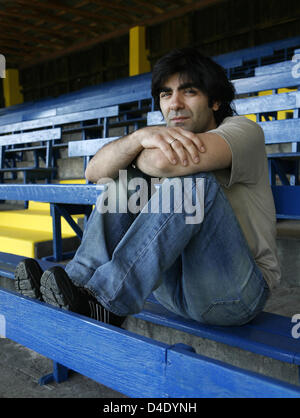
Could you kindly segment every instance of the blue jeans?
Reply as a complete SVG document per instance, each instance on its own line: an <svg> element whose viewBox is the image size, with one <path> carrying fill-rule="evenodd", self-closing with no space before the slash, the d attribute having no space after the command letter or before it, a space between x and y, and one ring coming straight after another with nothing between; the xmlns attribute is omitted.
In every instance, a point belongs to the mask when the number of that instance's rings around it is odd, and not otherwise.
<svg viewBox="0 0 300 418"><path fill-rule="evenodd" d="M169 310L179 315L204 323L216 325L241 325L247 323L262 311L269 295L269 288L253 258L233 211L219 184L211 173L196 173L198 174L178 178L183 188L185 178L189 178L192 183L192 196L195 202L197 190L197 179L204 179L204 217L201 223L188 224L186 220L188 214L183 206L183 199L178 203L174 196L169 213L164 213L160 208L157 214L152 210L159 198L163 198L166 189L163 183L158 191L153 195L140 213L99 213L96 208L91 215L84 232L83 240L73 260L67 265L66 270L72 281L79 286L84 286L92 292L103 306L117 315L124 316L140 312L146 299L152 292L157 300ZM182 210L177 210L180 205Z"/></svg>

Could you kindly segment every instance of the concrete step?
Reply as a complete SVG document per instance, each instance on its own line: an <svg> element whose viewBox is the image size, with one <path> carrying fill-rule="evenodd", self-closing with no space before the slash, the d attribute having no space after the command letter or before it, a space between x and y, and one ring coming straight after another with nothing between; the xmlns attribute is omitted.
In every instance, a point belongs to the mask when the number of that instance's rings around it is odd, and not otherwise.
<svg viewBox="0 0 300 418"><path fill-rule="evenodd" d="M62 180L66 180L70 178L82 178L84 175L84 165L83 158L81 157L75 157L71 158L65 157L67 158L62 158L58 159L57 164L57 177Z"/></svg>
<svg viewBox="0 0 300 418"><path fill-rule="evenodd" d="M280 262L282 278L281 277L282 286L289 287L300 286L300 239L294 238L281 238L277 240L277 247L279 260Z"/></svg>
<svg viewBox="0 0 300 418"><path fill-rule="evenodd" d="M280 263L282 275L282 286L287 287L300 286L300 256L299 258L300 250L300 221L294 220L285 220L277 222L277 245L278 255Z"/></svg>

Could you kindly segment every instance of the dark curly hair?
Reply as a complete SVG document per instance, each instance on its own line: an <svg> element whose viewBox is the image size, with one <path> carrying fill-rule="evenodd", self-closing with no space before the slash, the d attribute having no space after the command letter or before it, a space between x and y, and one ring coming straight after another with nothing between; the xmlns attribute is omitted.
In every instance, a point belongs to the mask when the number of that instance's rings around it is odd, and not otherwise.
<svg viewBox="0 0 300 418"><path fill-rule="evenodd" d="M189 47L178 49L174 49L158 60L153 69L152 74L152 95L156 105L159 109L159 98L161 90L167 79L173 75L178 73L185 81L190 82L196 87L200 89L208 98L208 103L211 108L216 101L220 103L219 109L214 112L215 119L217 126L228 116L232 116L235 112L231 103L235 95L235 90L233 84L229 81L223 68L218 64L195 48Z"/></svg>

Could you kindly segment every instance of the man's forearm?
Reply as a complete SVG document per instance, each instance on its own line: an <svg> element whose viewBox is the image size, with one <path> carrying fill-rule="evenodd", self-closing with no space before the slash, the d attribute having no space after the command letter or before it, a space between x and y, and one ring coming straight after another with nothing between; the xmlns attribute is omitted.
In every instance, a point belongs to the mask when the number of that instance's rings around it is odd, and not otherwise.
<svg viewBox="0 0 300 418"><path fill-rule="evenodd" d="M138 156L136 163L139 169L146 174L156 177L172 177L190 175L201 171L205 172L217 170L230 167L232 155L229 146L222 137L214 133L200 133L202 143L205 147L205 151L201 153L200 158L198 163L195 163L189 155L187 155L187 165L183 165L178 162L177 164L171 164L164 154L158 148L148 149L144 149Z"/></svg>
<svg viewBox="0 0 300 418"><path fill-rule="evenodd" d="M167 159L161 151L161 150L157 148L151 149L144 149L138 156L135 162L136 165L139 170L148 175L154 177L164 177L164 167L168 166L168 162Z"/></svg>
<svg viewBox="0 0 300 418"><path fill-rule="evenodd" d="M102 182L100 180L108 177L113 179L117 177L120 170L125 169L142 152L143 156L138 159L138 167L147 174L162 177L166 175L184 175L185 171L181 167L178 173L177 170L179 166L187 168L192 161L194 164L199 162L199 153L206 153L202 141L197 135L193 133L180 128L168 128L160 126L153 126L140 129L123 138L108 144L98 151L89 163L85 173L87 180L94 182ZM161 171L162 175L157 174Z"/></svg>
<svg viewBox="0 0 300 418"><path fill-rule="evenodd" d="M95 183L97 182L101 182L101 179L108 178L115 179L118 175L120 170L125 169L137 156L143 148L140 143L135 137L133 133L129 135L121 138L106 145L98 151L90 161L85 172L85 177L90 181Z"/></svg>

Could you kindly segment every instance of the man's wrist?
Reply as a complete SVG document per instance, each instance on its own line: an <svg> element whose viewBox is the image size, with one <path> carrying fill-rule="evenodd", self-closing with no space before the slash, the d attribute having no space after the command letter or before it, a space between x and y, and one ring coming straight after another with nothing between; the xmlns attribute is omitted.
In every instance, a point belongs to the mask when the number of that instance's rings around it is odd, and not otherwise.
<svg viewBox="0 0 300 418"><path fill-rule="evenodd" d="M139 131L141 130L137 130L128 135L127 137L130 142L129 142L132 147L132 154L134 154L134 158L135 160L138 155L144 148L141 144L140 138L140 134Z"/></svg>

